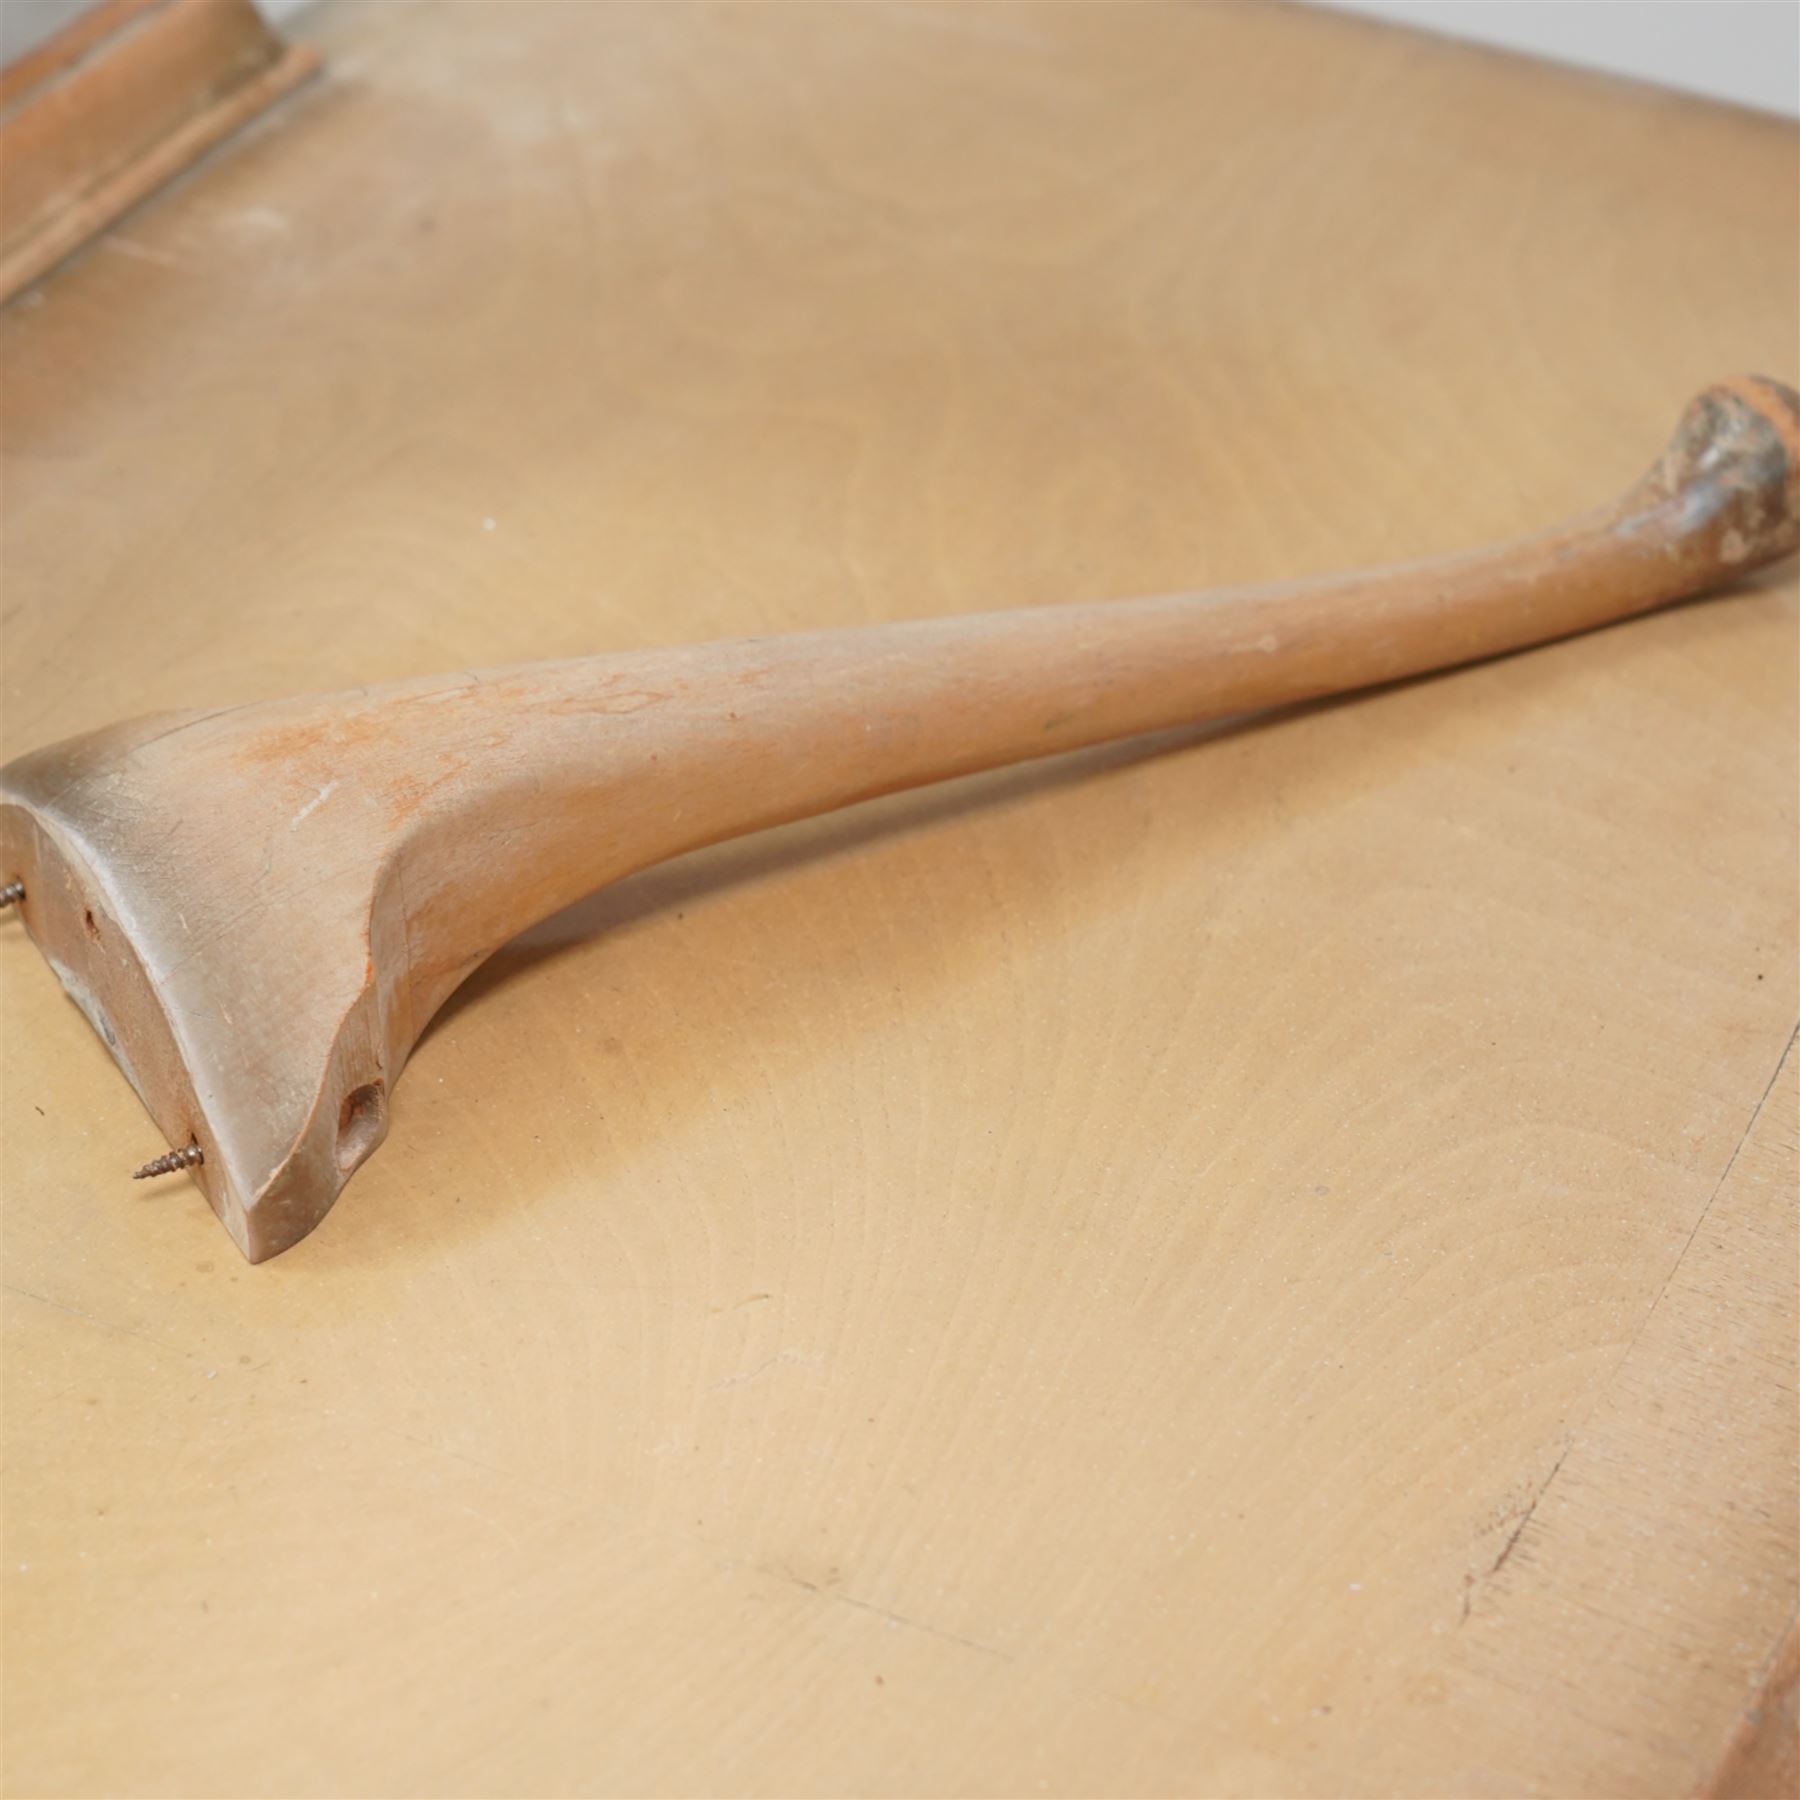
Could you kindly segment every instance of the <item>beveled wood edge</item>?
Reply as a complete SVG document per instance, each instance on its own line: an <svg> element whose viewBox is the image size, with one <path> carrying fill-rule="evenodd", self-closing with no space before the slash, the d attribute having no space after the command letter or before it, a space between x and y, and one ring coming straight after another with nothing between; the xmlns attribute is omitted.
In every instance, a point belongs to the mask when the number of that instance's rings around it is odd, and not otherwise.
<svg viewBox="0 0 1800 1800"><path fill-rule="evenodd" d="M1696 1800L1788 1800L1800 1791L1800 1619L1792 1620L1775 1650L1753 1697L1739 1718L1716 1766L1700 1789Z"/></svg>

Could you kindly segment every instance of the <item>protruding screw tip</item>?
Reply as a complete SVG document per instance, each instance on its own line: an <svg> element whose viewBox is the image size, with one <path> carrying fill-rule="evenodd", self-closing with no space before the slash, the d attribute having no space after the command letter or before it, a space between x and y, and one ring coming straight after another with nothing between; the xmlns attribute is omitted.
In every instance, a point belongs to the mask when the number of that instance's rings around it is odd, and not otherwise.
<svg viewBox="0 0 1800 1800"><path fill-rule="evenodd" d="M154 1159L134 1172L133 1179L139 1180L155 1177L200 1164L204 1159L203 1152L197 1144L192 1143L183 1148L171 1151Z"/></svg>
<svg viewBox="0 0 1800 1800"><path fill-rule="evenodd" d="M8 907L22 902L25 894L23 881L15 880L0 888L0 908Z"/></svg>

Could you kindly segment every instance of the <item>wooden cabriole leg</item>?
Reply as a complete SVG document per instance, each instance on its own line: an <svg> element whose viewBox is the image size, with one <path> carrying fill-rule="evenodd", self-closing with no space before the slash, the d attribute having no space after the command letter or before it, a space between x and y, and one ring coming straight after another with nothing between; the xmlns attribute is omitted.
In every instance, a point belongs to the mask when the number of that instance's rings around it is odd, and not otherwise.
<svg viewBox="0 0 1800 1800"><path fill-rule="evenodd" d="M1268 708L1453 666L1605 625L1718 588L1800 545L1800 399L1778 383L1745 377L1702 393L1649 473L1611 505L1530 539L1434 562L1275 587L1046 608L759 639L414 680L344 695L139 719L34 752L0 770L0 875L34 939L102 1036L173 1147L143 1172L188 1167L246 1257L261 1261L308 1233L386 1134L391 1087L436 1008L483 959L523 929L600 885L700 846L906 788L1213 716Z"/></svg>

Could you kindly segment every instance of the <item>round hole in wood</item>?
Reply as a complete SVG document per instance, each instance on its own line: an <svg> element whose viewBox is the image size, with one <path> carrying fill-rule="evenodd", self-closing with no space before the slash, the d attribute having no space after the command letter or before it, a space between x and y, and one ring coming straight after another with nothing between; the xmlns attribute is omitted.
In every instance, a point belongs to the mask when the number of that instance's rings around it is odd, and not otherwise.
<svg viewBox="0 0 1800 1800"><path fill-rule="evenodd" d="M338 1163L344 1171L352 1170L371 1153L383 1136L385 1128L385 1085L378 1081L357 1087L345 1096L340 1112L336 1151Z"/></svg>

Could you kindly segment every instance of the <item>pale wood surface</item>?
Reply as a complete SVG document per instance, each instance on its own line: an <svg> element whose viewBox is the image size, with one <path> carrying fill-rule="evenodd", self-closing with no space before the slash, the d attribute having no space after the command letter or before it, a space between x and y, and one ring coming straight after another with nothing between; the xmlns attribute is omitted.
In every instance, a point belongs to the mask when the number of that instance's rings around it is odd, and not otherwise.
<svg viewBox="0 0 1800 1800"><path fill-rule="evenodd" d="M1277 722L976 781L704 854L577 907L476 976L395 1091L394 1136L316 1235L273 1264L244 1268L193 1190L131 1191L124 1171L161 1143L17 927L4 931L4 1759L9 1792L1683 1793L1708 1779L1758 1695L1796 1603L1794 1158L1796 605L1792 578L1568 645ZM1796 139L1791 127L1282 9L472 6L322 11L330 82L134 218L4 319L4 755L130 713L612 647L1297 574L1498 537L1615 490L1691 390L1741 367L1796 373Z"/></svg>

